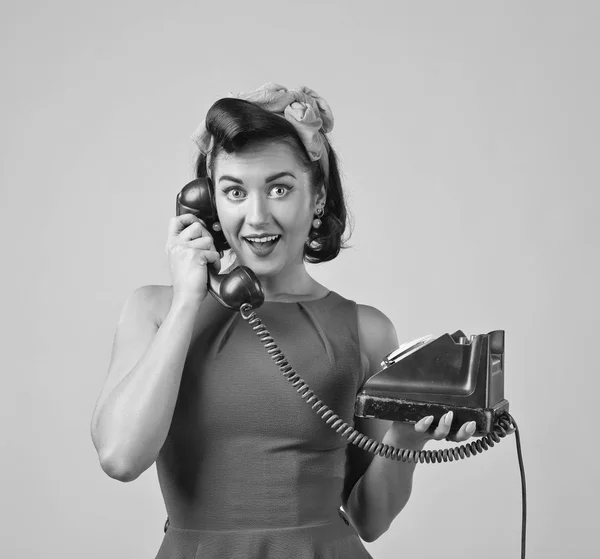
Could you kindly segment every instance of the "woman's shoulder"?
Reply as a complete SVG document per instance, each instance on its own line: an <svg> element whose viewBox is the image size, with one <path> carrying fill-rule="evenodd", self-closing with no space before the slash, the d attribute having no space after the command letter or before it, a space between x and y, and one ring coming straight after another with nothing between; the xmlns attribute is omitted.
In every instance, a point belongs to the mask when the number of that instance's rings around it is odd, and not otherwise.
<svg viewBox="0 0 600 559"><path fill-rule="evenodd" d="M341 301L345 304L350 304L355 308L356 312L359 334L363 335L367 338L376 337L380 337L386 333L395 335L395 329L392 322L382 311L375 307L369 305L356 302L335 291L331 290L330 293L334 300Z"/></svg>
<svg viewBox="0 0 600 559"><path fill-rule="evenodd" d="M380 310L372 306L357 303L357 318L359 341L362 353L364 353L369 362L378 364L384 356L397 349L398 345L397 333L391 319Z"/></svg>
<svg viewBox="0 0 600 559"><path fill-rule="evenodd" d="M359 332L361 331L367 336L381 336L384 332L396 334L396 329L394 328L394 324L389 317L377 308L370 305L366 305L361 303L356 303L356 312L358 319L358 324Z"/></svg>

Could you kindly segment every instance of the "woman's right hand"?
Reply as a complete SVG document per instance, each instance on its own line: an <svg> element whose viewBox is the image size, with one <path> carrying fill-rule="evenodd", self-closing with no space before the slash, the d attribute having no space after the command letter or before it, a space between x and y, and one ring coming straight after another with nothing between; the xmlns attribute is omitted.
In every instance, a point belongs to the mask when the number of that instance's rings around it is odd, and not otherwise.
<svg viewBox="0 0 600 559"><path fill-rule="evenodd" d="M198 303L202 302L207 294L207 266L213 264L218 272L220 265L220 254L216 251L213 239L202 220L190 213L186 213L172 218L169 223L167 243L165 249L169 262L173 288L173 299Z"/></svg>

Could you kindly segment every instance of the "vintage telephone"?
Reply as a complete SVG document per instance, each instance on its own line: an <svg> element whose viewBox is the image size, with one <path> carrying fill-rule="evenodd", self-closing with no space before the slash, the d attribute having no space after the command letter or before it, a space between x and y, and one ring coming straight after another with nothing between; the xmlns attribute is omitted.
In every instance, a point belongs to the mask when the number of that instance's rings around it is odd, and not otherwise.
<svg viewBox="0 0 600 559"><path fill-rule="evenodd" d="M498 330L468 337L461 331L437 337L427 336L406 343L383 359L382 370L375 374L362 386L355 403L355 416L409 422L415 422L428 415L434 415L434 425L449 409L454 413L453 430L468 421L475 421L477 440L450 449L436 450L416 450L398 449L366 437L344 421L317 397L288 362L254 310L262 305L264 297L259 281L250 268L241 265L227 274L218 274L209 267L208 290L219 302L230 309L239 311L244 320L249 323L284 376L296 388L298 393L328 425L353 444L374 454L403 462L438 463L469 457L487 450L509 434L515 432L522 482L523 508L522 558L525 550L525 482L518 426L508 411L509 403L504 398L504 330ZM218 221L209 178L198 178L185 185L176 197L176 214L191 213L202 219L213 235L216 249L221 251L228 247L225 235L212 227Z"/></svg>

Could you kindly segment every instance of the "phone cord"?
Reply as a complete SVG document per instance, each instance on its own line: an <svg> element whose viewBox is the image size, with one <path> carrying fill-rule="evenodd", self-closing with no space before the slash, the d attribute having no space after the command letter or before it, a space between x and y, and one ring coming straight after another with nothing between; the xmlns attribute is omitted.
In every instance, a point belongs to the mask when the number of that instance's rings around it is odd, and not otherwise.
<svg viewBox="0 0 600 559"><path fill-rule="evenodd" d="M511 433L515 432L518 458L521 476L522 498L522 523L521 558L525 559L526 511L526 487L519 432L517 423L508 412L500 414L491 432L472 442L448 449L424 450L399 449L370 438L355 429L344 421L319 399L289 363L260 319L249 304L245 303L240 308L241 317L248 322L283 375L296 389L301 396L328 425L351 443L364 450L383 457L403 462L440 463L466 458L486 451Z"/></svg>

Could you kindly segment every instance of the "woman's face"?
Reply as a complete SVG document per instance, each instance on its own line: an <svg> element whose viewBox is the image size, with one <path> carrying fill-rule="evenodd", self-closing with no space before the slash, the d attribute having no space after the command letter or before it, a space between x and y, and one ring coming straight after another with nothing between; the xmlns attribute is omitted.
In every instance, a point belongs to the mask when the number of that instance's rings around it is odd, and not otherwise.
<svg viewBox="0 0 600 559"><path fill-rule="evenodd" d="M259 276L273 276L292 266L302 264L304 246L313 220L317 202L324 202L324 188L317 194L312 186L310 174L295 154L293 148L282 142L255 144L231 155L222 150L215 159L213 178L217 211L225 237L235 253L240 264L250 267Z"/></svg>

